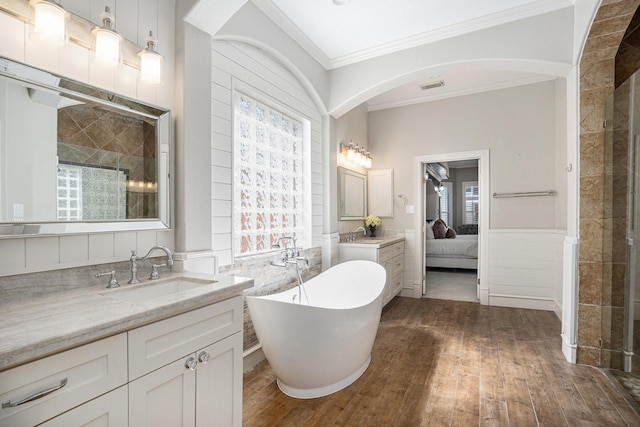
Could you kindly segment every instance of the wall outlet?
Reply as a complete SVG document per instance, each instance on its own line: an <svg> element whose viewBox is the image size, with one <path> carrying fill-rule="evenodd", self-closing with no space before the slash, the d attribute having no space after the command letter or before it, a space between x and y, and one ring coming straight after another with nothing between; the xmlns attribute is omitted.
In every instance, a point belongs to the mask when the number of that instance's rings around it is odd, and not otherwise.
<svg viewBox="0 0 640 427"><path fill-rule="evenodd" d="M407 205L406 208L406 213L409 214L413 214L415 213L415 209L414 205Z"/></svg>

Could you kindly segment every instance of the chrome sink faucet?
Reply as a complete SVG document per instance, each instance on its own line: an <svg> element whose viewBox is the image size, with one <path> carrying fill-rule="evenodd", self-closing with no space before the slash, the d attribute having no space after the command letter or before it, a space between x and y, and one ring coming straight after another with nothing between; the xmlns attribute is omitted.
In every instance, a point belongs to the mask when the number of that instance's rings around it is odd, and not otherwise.
<svg viewBox="0 0 640 427"><path fill-rule="evenodd" d="M366 230L364 227L360 226L354 230L350 230L348 231L347 242L353 242L355 241L355 237L354 233L356 233L359 231L363 231L363 235L366 236Z"/></svg>
<svg viewBox="0 0 640 427"><path fill-rule="evenodd" d="M136 251L137 250L132 250L130 259L131 269L131 279L127 282L130 284L134 284L141 283L137 276L138 267L137 267L138 261L147 260L153 252L157 250L161 250L164 251L167 257L167 264L156 265L152 265L152 272L150 278L152 280L158 279L159 277L157 270L158 267L169 266L169 269L171 269L174 263L173 256L172 252L167 248L163 246L158 245L151 248L147 254L143 257L138 257Z"/></svg>

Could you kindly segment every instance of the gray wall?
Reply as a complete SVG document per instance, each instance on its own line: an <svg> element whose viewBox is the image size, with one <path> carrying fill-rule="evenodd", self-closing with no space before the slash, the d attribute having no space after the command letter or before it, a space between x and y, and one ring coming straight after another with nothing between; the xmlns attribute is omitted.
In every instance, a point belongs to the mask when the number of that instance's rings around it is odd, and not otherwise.
<svg viewBox="0 0 640 427"><path fill-rule="evenodd" d="M486 149L490 149L490 192L515 192L557 189L558 167L555 154L564 143L556 141L556 86L554 81L540 83L427 103L369 112L369 143L376 160L376 168L394 168L395 194L409 194L409 204L414 204L415 186L419 185L414 176L413 160L417 156ZM559 218L557 204L567 204L561 197L490 199L490 228L514 228L553 229L564 222L564 218ZM413 229L413 216L397 209L395 217L387 220L394 229Z"/></svg>

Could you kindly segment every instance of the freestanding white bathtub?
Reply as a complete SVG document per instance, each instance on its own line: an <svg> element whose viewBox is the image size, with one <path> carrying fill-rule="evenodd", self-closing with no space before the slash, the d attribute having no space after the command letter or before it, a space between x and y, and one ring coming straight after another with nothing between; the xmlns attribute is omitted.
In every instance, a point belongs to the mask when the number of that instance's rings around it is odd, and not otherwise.
<svg viewBox="0 0 640 427"><path fill-rule="evenodd" d="M382 265L369 261L351 261L336 265L305 283L301 297L298 287L276 294L265 296L247 296L249 311L259 340L266 357L276 374L278 386L285 394L297 398L314 398L324 396L345 388L359 378L369 365L371 352L380 320L386 273Z"/></svg>

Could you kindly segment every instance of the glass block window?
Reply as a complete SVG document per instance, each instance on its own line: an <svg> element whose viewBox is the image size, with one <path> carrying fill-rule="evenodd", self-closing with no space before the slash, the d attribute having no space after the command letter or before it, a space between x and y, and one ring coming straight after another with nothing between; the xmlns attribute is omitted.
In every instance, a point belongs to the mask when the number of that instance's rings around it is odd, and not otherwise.
<svg viewBox="0 0 640 427"><path fill-rule="evenodd" d="M300 242L304 242L303 199L303 140L302 123L289 116L242 93L236 93L234 111L234 187L233 202L234 234L234 255L246 255L270 250L279 238L285 236L293 236Z"/></svg>
<svg viewBox="0 0 640 427"><path fill-rule="evenodd" d="M59 165L57 177L57 220L82 220L82 172L81 168L77 167L63 165Z"/></svg>

